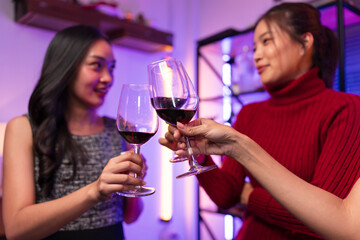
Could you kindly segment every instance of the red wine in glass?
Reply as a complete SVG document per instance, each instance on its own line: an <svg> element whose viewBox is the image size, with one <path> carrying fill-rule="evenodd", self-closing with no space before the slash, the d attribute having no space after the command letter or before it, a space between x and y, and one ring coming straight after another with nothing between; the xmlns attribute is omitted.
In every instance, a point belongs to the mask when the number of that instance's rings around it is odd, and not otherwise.
<svg viewBox="0 0 360 240"><path fill-rule="evenodd" d="M187 100L186 98L174 97L152 97L151 100L152 105L155 109L160 108L165 108L178 109L182 107L186 102Z"/></svg>
<svg viewBox="0 0 360 240"><path fill-rule="evenodd" d="M138 132L126 131L118 131L120 134L128 143L133 144L142 144L146 143L149 139L155 135L155 133Z"/></svg>
<svg viewBox="0 0 360 240"><path fill-rule="evenodd" d="M140 154L140 146L148 141L151 137L155 135L158 129L158 119L157 114L151 104L149 85L141 84L124 84L121 91L117 115L117 120L116 122L118 131L120 134L130 145L134 146L134 151L136 154ZM135 190L130 190L118 192L116 194L127 197L131 197L146 196L154 193L155 189L151 187L136 186ZM137 177L136 172L133 177Z"/></svg>
<svg viewBox="0 0 360 240"><path fill-rule="evenodd" d="M171 58L151 63L148 67L149 82L151 86L151 92L152 104L156 111L159 117L166 121L168 123L176 126L176 122L180 122L186 125L192 119L196 112L199 104L199 99L190 79L183 66L180 61ZM216 165L210 166L202 166L198 164L195 158L191 155L187 158L176 157L170 160L170 162L178 162L188 160L190 164L190 169L185 173L176 177L179 178L199 174L216 168ZM187 147L190 148L189 138L185 137Z"/></svg>
<svg viewBox="0 0 360 240"><path fill-rule="evenodd" d="M192 110L176 109L157 109L156 111L159 117L161 118L168 123L174 125L176 125L177 122L182 122L180 123L187 124L191 120L196 112L196 110Z"/></svg>
<svg viewBox="0 0 360 240"><path fill-rule="evenodd" d="M198 109L189 109L191 110L178 108L176 107L181 107L186 101L186 99L177 98L173 101L172 102L172 98L162 97L155 97L157 98L152 98L152 102L156 104L156 111L159 117L161 118L168 123L175 126L177 122L182 122L180 123L187 124L192 119L195 114L197 110Z"/></svg>

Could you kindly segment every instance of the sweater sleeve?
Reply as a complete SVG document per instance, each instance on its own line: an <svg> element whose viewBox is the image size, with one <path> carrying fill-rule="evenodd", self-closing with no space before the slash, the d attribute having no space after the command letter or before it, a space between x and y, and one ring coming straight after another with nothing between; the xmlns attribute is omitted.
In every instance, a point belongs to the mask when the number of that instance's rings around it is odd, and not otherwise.
<svg viewBox="0 0 360 240"><path fill-rule="evenodd" d="M197 175L198 180L200 184L204 189L208 195L216 205L222 209L227 209L233 206L239 202L240 195L244 181L244 169L241 164L234 160L226 156L221 167L207 172ZM214 163L210 156L206 156L207 159L204 165L213 165Z"/></svg>
<svg viewBox="0 0 360 240"><path fill-rule="evenodd" d="M224 156L221 167L199 175L197 175L198 180L200 184L214 203L220 208L225 210L232 207L240 202L240 196L245 180L245 169L240 163L230 157ZM237 116L233 128L237 130L237 131L241 131L240 126L247 126L244 122L248 118L241 118L242 109ZM205 161L205 165L210 165L214 164L210 156L206 156L207 160Z"/></svg>
<svg viewBox="0 0 360 240"><path fill-rule="evenodd" d="M360 103L357 98L350 98L347 105L342 107L334 107L333 113L329 113L330 117L323 123L321 131L321 141L322 149L316 165L311 183L342 198L346 197L354 183L359 178L360 172ZM313 235L314 233L295 218L286 210L264 189L260 187L254 189L249 198L248 210L265 221L288 229L292 231Z"/></svg>

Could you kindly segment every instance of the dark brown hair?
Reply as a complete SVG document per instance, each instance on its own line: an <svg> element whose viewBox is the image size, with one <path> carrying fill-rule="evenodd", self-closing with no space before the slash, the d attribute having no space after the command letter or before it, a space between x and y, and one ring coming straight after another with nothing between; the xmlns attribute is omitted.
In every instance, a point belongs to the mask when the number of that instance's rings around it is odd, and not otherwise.
<svg viewBox="0 0 360 240"><path fill-rule="evenodd" d="M70 88L76 77L80 66L88 51L91 46L96 40L103 39L109 42L106 36L102 34L99 30L91 26L79 25L67 28L57 33L50 43L47 50L43 64L40 77L30 99L28 109L30 120L32 124L33 134L34 150L35 156L39 158L39 178L37 180L41 189L39 193L43 196L48 196L53 188L54 178L55 173L59 167L65 155L69 158L73 168L73 177L75 176L77 163L80 160L85 161L86 157L81 147L76 144L68 130L65 115L68 105L68 99Z"/></svg>
<svg viewBox="0 0 360 240"><path fill-rule="evenodd" d="M302 37L303 34L308 32L312 34L314 39L314 50L312 58L313 62L313 66L319 68L319 77L324 80L326 87L331 88L333 87L333 82L338 60L338 41L334 33L327 27L322 25L320 19L320 12L314 7L305 3L282 3L271 8L257 21L256 25L263 19L267 24L274 23L282 30L289 34L290 38L298 42L304 46L304 40Z"/></svg>

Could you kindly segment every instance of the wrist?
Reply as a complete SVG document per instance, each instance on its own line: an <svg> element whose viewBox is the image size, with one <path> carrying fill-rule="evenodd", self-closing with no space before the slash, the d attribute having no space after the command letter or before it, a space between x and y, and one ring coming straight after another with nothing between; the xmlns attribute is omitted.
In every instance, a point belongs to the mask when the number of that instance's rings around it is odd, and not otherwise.
<svg viewBox="0 0 360 240"><path fill-rule="evenodd" d="M242 164L244 164L246 160L250 157L248 153L249 153L249 149L251 146L251 142L250 144L251 139L245 135L240 133L238 133L233 140L230 149L229 153L230 152L228 156L234 159L235 159ZM246 157L247 155L247 159Z"/></svg>
<svg viewBox="0 0 360 240"><path fill-rule="evenodd" d="M94 204L95 204L102 201L106 200L107 197L101 195L101 194L97 189L97 182L94 182L90 184L89 183L88 188L87 195L89 200Z"/></svg>

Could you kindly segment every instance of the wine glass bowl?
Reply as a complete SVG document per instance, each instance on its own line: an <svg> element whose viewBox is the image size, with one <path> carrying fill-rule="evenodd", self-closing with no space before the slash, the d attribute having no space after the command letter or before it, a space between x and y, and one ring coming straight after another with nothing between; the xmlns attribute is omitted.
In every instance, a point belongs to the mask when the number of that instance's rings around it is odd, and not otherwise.
<svg viewBox="0 0 360 240"><path fill-rule="evenodd" d="M186 125L193 118L199 106L199 99L190 79L185 69L180 61L171 58L169 59L161 60L148 65L149 82L151 86L151 95L153 107L156 109L158 116L168 123L175 126L178 121ZM203 166L199 165L194 157L190 154L189 158L180 157L176 157L170 160L170 162L176 162L188 160L191 166L188 172L187 172L176 177L179 178L197 174L214 169L217 165L209 166ZM190 148L190 144L188 138L186 138L187 147Z"/></svg>
<svg viewBox="0 0 360 240"><path fill-rule="evenodd" d="M151 104L149 85L143 84L124 84L121 91L117 114L117 128L120 134L130 145L134 146L135 153L140 154L140 146L148 141L151 137L155 135L158 129L158 117ZM117 194L128 197L146 196L155 193L155 188L136 186L135 190L131 190L119 192ZM134 174L136 178L138 176Z"/></svg>
<svg viewBox="0 0 360 240"><path fill-rule="evenodd" d="M181 63L173 59L161 60L148 65L148 74L151 87L151 95L153 107L155 108L158 115L161 118L169 124L176 126L176 122L186 123L190 121L195 113L198 106L198 100L192 101L193 105L190 105L188 87L186 82L182 80L185 77L183 69L179 69ZM172 162L178 162L187 161L189 158L177 156L169 160Z"/></svg>

